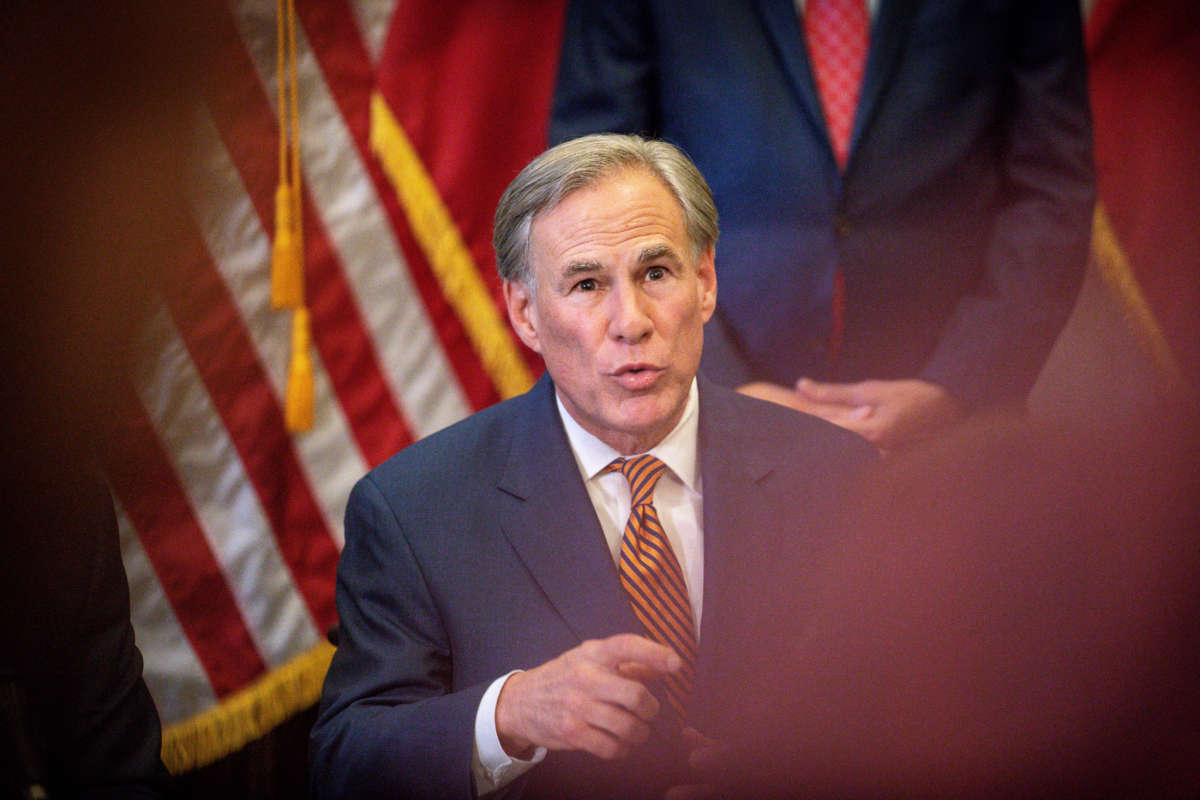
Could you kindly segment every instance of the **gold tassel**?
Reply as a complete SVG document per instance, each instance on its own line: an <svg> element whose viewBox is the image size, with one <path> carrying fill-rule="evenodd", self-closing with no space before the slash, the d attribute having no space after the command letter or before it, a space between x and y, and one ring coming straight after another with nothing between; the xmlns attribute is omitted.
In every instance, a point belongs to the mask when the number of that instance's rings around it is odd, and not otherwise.
<svg viewBox="0 0 1200 800"><path fill-rule="evenodd" d="M303 432L311 429L314 422L314 389L313 368L310 352L310 339L308 311L304 307L294 310L292 325L292 349L288 375L285 402L285 423L289 432Z"/></svg>
<svg viewBox="0 0 1200 800"><path fill-rule="evenodd" d="M277 56L279 144L279 182L275 197L275 237L272 247L271 282L271 303L275 309L293 309L291 353L284 402L285 426L290 433L309 431L314 425L314 381L310 345L309 315L305 303L303 236L299 158L299 132L296 54L296 22L294 0L277 0L277 33L279 45Z"/></svg>
<svg viewBox="0 0 1200 800"><path fill-rule="evenodd" d="M293 217L294 202L292 188L282 181L275 191L275 206L276 233L272 249L271 274L271 304L274 309L301 308L305 303L304 290L303 256Z"/></svg>

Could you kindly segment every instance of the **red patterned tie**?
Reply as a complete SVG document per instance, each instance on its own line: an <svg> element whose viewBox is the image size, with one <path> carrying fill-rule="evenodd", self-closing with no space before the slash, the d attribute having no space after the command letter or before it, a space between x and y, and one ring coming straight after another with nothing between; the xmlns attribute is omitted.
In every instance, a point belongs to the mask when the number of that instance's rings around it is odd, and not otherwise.
<svg viewBox="0 0 1200 800"><path fill-rule="evenodd" d="M665 534L652 501L655 486L667 467L651 454L629 459L615 459L605 471L622 473L629 483L631 492L631 510L621 545L618 572L621 585L629 596L635 614L652 638L673 648L685 662L682 671L666 678L667 698L681 721L686 717L686 702L693 684L696 649L695 629L685 581L678 561Z"/></svg>
<svg viewBox="0 0 1200 800"><path fill-rule="evenodd" d="M822 104L836 161L840 170L844 171L849 157L851 139L869 44L870 20L865 0L806 0L804 11L804 26L813 74ZM845 303L845 284L844 275L840 267L835 271L832 292L832 320L829 347L831 375L836 375L844 333Z"/></svg>
<svg viewBox="0 0 1200 800"><path fill-rule="evenodd" d="M840 168L844 170L848 159L851 135L868 51L870 22L865 0L806 0L804 11L804 24L813 74L821 100L836 160Z"/></svg>

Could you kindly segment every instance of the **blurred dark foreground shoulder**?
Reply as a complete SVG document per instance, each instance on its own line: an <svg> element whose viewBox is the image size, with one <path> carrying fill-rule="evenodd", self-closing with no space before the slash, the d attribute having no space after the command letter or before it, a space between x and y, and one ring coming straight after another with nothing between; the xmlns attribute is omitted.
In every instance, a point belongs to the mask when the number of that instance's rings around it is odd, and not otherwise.
<svg viewBox="0 0 1200 800"><path fill-rule="evenodd" d="M1002 415L981 419L869 470L841 519L840 533L812 570L813 581L795 590L794 632L776 644L773 701L745 717L732 757L717 765L726 797L1200 797L1200 433L1200 420L1191 408L1115 423L1102 432Z"/></svg>

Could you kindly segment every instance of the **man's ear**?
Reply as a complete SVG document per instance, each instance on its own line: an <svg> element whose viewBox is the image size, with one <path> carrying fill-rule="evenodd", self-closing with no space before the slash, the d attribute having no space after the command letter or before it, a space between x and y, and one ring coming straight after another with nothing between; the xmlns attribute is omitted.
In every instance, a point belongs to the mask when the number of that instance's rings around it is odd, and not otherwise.
<svg viewBox="0 0 1200 800"><path fill-rule="evenodd" d="M717 295L717 282L715 270L715 247L710 246L696 261L696 267L700 286L701 298L701 306L704 322L708 321L714 313Z"/></svg>
<svg viewBox="0 0 1200 800"><path fill-rule="evenodd" d="M507 280L501 285L511 325L525 344L533 351L541 353L536 309L532 292L524 282Z"/></svg>

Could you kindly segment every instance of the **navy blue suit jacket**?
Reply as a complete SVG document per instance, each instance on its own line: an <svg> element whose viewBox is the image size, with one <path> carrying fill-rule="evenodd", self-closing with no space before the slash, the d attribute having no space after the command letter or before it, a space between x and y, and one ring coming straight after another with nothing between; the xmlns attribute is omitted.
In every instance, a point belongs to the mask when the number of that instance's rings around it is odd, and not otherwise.
<svg viewBox="0 0 1200 800"><path fill-rule="evenodd" d="M717 313L706 331L705 373L720 383L736 384L753 379L790 384L801 375L842 379L920 377L940 384L965 402L986 403L1023 397L1034 381L1073 303L1085 264L1094 190L1084 53L1078 0L879 0L846 174L836 167L793 0L571 0L551 126L553 143L600 130L660 136L682 147L698 165L714 192L723 228L716 261L720 287ZM836 372L827 359L833 276L840 263L846 283L845 339Z"/></svg>
<svg viewBox="0 0 1200 800"><path fill-rule="evenodd" d="M616 570L560 421L550 378L544 377L528 394L490 408L406 449L368 474L353 490L347 511L346 542L338 572L339 646L326 680L320 714L312 734L311 767L316 797L472 797L470 770L476 709L489 682L512 669L534 667L590 639L641 630L618 583ZM802 575L806 554L826 540L830 508L873 452L857 437L817 420L700 382L699 441L704 501L705 575L701 637L691 723L715 736L745 700L737 692L754 666L754 643ZM681 755L657 732L650 743L627 761L607 762L580 753L555 753L503 792L510 797L660 797L665 784L679 777L671 765Z"/></svg>

